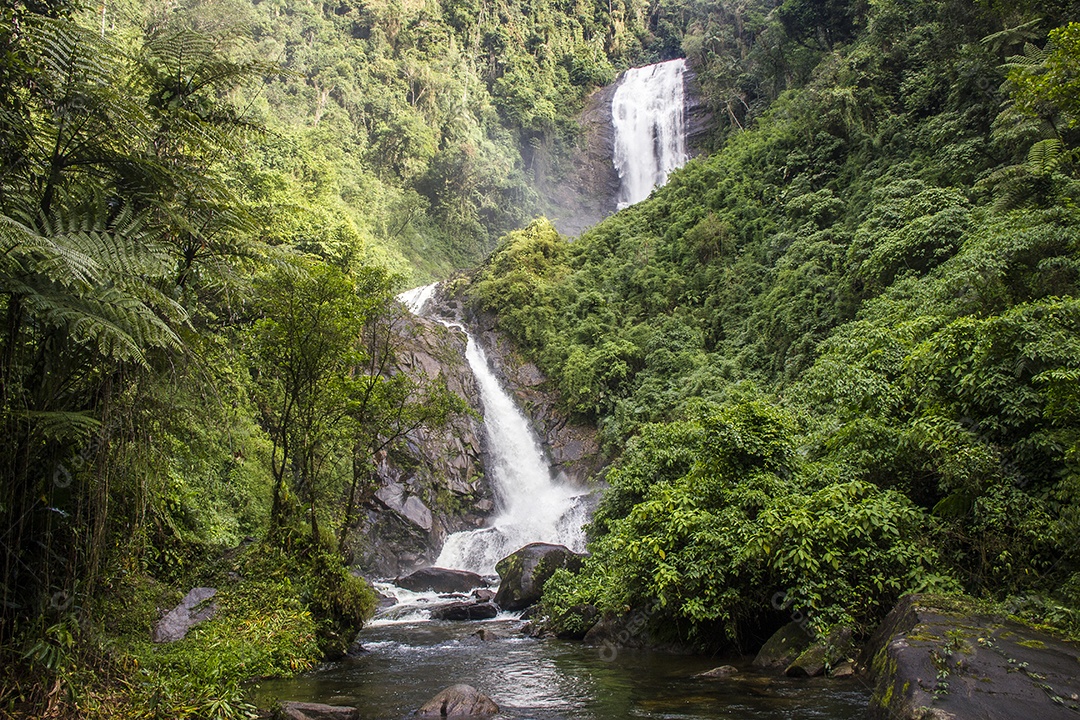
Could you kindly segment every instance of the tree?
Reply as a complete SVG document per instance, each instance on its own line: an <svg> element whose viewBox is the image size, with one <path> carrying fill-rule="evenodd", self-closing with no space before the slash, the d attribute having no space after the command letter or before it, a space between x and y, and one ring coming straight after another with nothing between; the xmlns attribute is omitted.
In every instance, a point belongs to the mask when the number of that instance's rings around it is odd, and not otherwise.
<svg viewBox="0 0 1080 720"><path fill-rule="evenodd" d="M306 500L313 539L319 539L317 506L321 479L339 459L342 437L341 422L346 419L354 383L349 371L361 362L357 345L364 321L353 281L339 270L317 262L300 260L272 270L255 284L263 304L262 317L252 328L254 359L253 372L260 387L259 403L265 428L273 441L272 470L274 482L271 522L279 529L287 520L289 493L294 489Z"/></svg>

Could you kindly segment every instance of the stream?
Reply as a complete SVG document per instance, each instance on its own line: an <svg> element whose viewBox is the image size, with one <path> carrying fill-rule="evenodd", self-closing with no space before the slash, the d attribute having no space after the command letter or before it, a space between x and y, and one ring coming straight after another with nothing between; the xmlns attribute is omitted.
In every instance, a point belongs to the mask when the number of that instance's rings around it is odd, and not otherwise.
<svg viewBox="0 0 1080 720"><path fill-rule="evenodd" d="M749 667L749 659L733 660L624 649L613 654L581 643L529 638L520 633L518 620L504 617L488 621L455 623L439 621L373 622L360 636L368 653L323 668L299 678L263 681L254 691L254 701L263 708L279 700L299 700L357 707L363 720L402 720L442 689L457 682L471 684L491 697L502 708L498 718L548 720L611 720L633 718L676 720L728 719L851 720L864 717L869 693L858 679L794 679L754 673ZM700 679L692 676L727 662L743 671L726 679ZM477 635L480 628L497 639L483 640Z"/></svg>

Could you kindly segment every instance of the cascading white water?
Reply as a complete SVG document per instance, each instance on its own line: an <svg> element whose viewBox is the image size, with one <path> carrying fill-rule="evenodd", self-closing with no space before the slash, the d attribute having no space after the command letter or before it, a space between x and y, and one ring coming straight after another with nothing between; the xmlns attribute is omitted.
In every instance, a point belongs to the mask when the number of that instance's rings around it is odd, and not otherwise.
<svg viewBox="0 0 1080 720"><path fill-rule="evenodd" d="M466 359L478 382L484 413L484 426L488 441L488 474L496 494L498 511L484 528L456 533L448 537L436 562L435 566L465 570L490 575L500 559L530 542L549 542L564 545L577 552L584 551L585 539L582 527L588 520L587 493L556 482L526 419L492 372L482 348L467 334ZM419 315L433 293L434 285L404 293L398 298Z"/></svg>
<svg viewBox="0 0 1080 720"><path fill-rule="evenodd" d="M685 60L677 59L626 71L612 99L612 119L614 130L614 149L613 162L620 178L621 184L617 207L623 209L648 197L653 188L665 184L670 173L687 162L684 82Z"/></svg>

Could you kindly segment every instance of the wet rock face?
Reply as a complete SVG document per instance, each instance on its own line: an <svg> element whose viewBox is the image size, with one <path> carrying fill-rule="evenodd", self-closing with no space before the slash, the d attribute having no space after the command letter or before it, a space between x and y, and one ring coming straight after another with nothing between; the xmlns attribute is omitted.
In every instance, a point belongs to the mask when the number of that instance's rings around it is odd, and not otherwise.
<svg viewBox="0 0 1080 720"><path fill-rule="evenodd" d="M714 125L714 119L702 99L696 73L689 66L684 73L684 81L686 89L686 103L685 107L686 119L687 147L692 158L701 155L708 151Z"/></svg>
<svg viewBox="0 0 1080 720"><path fill-rule="evenodd" d="M1027 718L1074 720L1080 712L1080 644L1066 642L1004 618L981 614L962 600L921 595L904 596L878 629L864 650L861 663L875 685L868 716L875 719L903 720L929 718L1000 720Z"/></svg>
<svg viewBox="0 0 1080 720"><path fill-rule="evenodd" d="M593 92L586 100L585 106L578 118L580 133L576 152L557 166L552 163L544 146L524 154L532 159L533 187L541 198L543 213L563 236L576 237L592 226L616 212L621 182L612 161L614 150L614 129L612 121L612 99L618 86L617 82ZM701 100L695 73L688 67L684 74L687 147L692 157L706 151L714 124L712 116Z"/></svg>
<svg viewBox="0 0 1080 720"><path fill-rule="evenodd" d="M352 533L351 548L354 561L366 574L391 578L435 561L448 534L482 526L494 506L492 489L484 477L482 462L483 427L478 417L463 415L453 418L445 427L415 429L396 447L380 453L375 459L376 488L361 508L360 517ZM396 366L389 373L404 373L421 382L431 382L442 376L449 388L479 413L479 391L465 358L465 335L434 322L404 314L395 327Z"/></svg>
<svg viewBox="0 0 1080 720"><path fill-rule="evenodd" d="M612 122L612 100L617 83L594 91L587 99L585 107L578 119L581 131L576 151L556 168L548 162L548 154L544 148L539 148L532 153L533 185L540 197L545 214L561 234L574 237L615 212L620 185L620 180L612 161L614 149L614 130Z"/></svg>
<svg viewBox="0 0 1080 720"><path fill-rule="evenodd" d="M494 314L486 313L469 317L464 319L474 336L482 345L496 375L528 418L550 461L552 472L562 481L582 486L607 464L600 450L597 429L592 425L573 422L558 409L558 396L552 385L535 364L524 359L512 343L496 331L496 318ZM439 301L447 313L461 318L464 313L460 299L440 297Z"/></svg>

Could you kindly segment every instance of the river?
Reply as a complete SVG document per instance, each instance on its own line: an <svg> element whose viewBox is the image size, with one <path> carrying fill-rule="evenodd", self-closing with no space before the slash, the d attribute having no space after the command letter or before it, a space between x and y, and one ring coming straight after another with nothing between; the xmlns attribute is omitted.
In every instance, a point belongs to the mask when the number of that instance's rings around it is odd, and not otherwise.
<svg viewBox="0 0 1080 720"><path fill-rule="evenodd" d="M360 657L332 664L297 679L263 681L254 691L254 700L263 708L278 700L299 700L357 707L363 720L402 720L445 687L461 682L471 684L492 697L501 708L498 719L571 720L623 720L630 718L677 720L755 719L792 720L851 720L864 717L869 695L859 679L795 679L752 673L746 661L623 649L616 653L575 642L529 638L519 633L517 620L497 618L491 621L458 623L435 621L372 624L360 636L368 651ZM694 675L729 661L743 670L726 679L696 679ZM482 640L476 633L482 628L500 639Z"/></svg>

